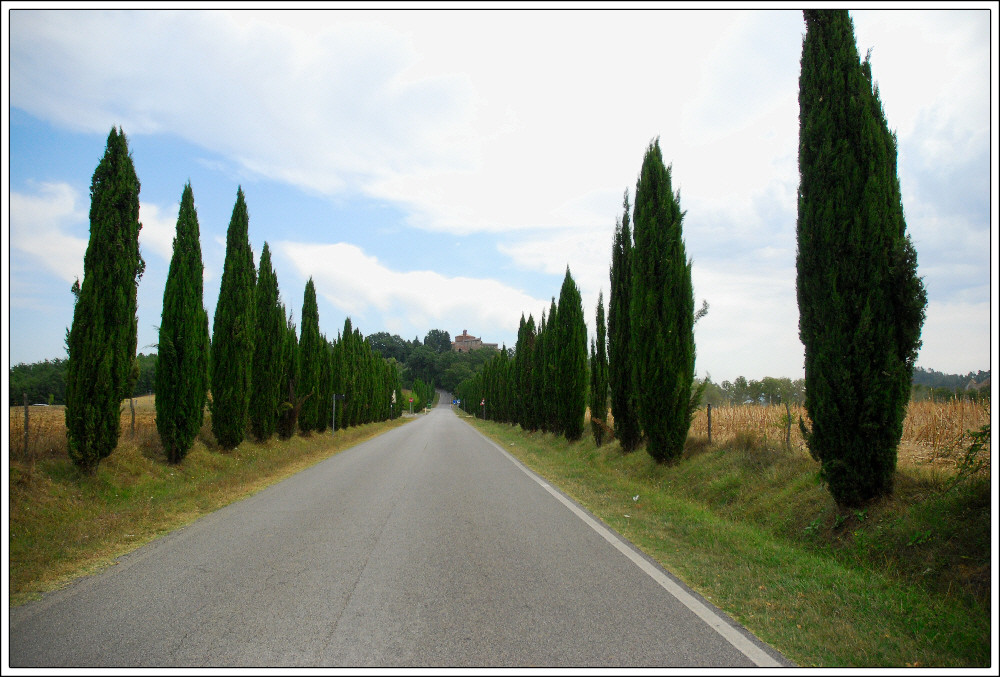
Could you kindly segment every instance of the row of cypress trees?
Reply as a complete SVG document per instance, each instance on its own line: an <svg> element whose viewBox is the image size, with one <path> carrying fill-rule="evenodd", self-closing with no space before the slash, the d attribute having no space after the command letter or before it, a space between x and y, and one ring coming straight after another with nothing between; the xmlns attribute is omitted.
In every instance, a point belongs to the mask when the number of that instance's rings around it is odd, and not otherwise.
<svg viewBox="0 0 1000 677"><path fill-rule="evenodd" d="M203 298L203 269L198 218L190 182L183 189L163 301L156 367L156 425L168 462L179 463L186 456L204 422L205 404L209 405L213 435L222 449L236 448L248 433L261 442L276 434L286 440L298 429L301 433L324 432L329 425L350 426L399 416L402 395L397 367L375 353L347 317L343 333L332 343L320 331L314 280L307 281L303 302L301 338L281 301L268 243L264 243L258 272L248 238L249 216L243 192L239 187L227 234L226 256L211 338ZM84 262L84 278L73 285L75 299L73 321L67 335L66 417L69 457L88 474L117 447L122 400L129 395L135 376L137 284L145 268L138 245L139 182L123 130L112 128L104 155L91 180L90 240ZM332 421L333 403L343 401Z"/></svg>
<svg viewBox="0 0 1000 677"><path fill-rule="evenodd" d="M537 331L532 315L526 321L522 315L513 357L505 347L484 365L482 370L459 385L455 394L464 410L497 421L518 424L528 431L540 430L562 435L573 442L583 436L586 405L588 369L587 360L587 335L580 292L567 267L558 302L553 296L547 319L544 311Z"/></svg>
<svg viewBox="0 0 1000 677"><path fill-rule="evenodd" d="M391 405L401 393L397 369L374 353L347 317L343 333L332 343L320 331L315 284L311 276L304 287L300 335L282 303L268 243L263 245L259 271L255 269L248 239L248 214L244 195L240 187L227 234L226 256L210 351L211 414L213 434L221 447L229 450L241 444L248 432L260 443L278 432L279 439L289 439L297 429L304 434L325 432L328 426L353 426L400 415ZM175 350L158 353L157 423L170 462L179 462L189 449L200 426L207 392L196 387L200 366L167 363L176 359ZM201 272L193 198L189 184L182 199L182 215L193 220L193 243L181 241L182 217L178 218L178 238L175 242L174 259L196 261L199 280ZM164 310L183 303L192 308L201 304L200 289L171 287L169 275L164 298ZM170 436L177 420L187 420L184 438ZM208 343L199 339L186 347L193 353ZM164 332L166 315L160 333L176 346L181 340ZM336 400L344 402L333 420ZM173 297L187 292L182 302ZM190 331L179 336L198 336Z"/></svg>
<svg viewBox="0 0 1000 677"><path fill-rule="evenodd" d="M821 463L821 474L838 506L857 507L892 492L898 447L927 305L926 288L917 273L917 254L906 229L897 169L897 141L887 124L868 56L860 59L848 11L842 10L804 10L806 27L800 63L796 281L800 337L805 350L805 403L812 428L800 421L811 455ZM656 461L671 461L679 457L704 384L692 392L695 354L693 325L707 310L707 303L695 314L690 270L681 233L683 213L671 185L671 169L664 166L657 139L648 147L636 187L633 210L626 191L623 217L616 225L612 254L608 330L608 383L616 438L626 453L643 443ZM533 389L551 387L546 379L517 380L528 360L521 358L522 334L511 368L502 357L472 393L491 393L502 401L494 416L534 429L530 416L502 402L510 382L543 413L550 404ZM602 323L598 320L598 344L591 349L591 403L595 440L601 443ZM557 334L546 331L544 317L540 333L522 345L536 355L559 349ZM540 366L546 377L558 373L544 358Z"/></svg>
<svg viewBox="0 0 1000 677"><path fill-rule="evenodd" d="M671 189L671 169L663 164L658 138L648 146L636 186L636 204L633 210L626 190L623 216L616 224L611 262L611 294L606 326L602 291L599 296L595 320L596 337L591 340L588 366L586 332L580 295L568 269L557 306L555 299L536 331L534 319L522 317L512 359L504 349L474 377L462 383L456 391L464 410L498 421L518 424L527 431L541 430L561 434L571 441L581 438L589 394L591 433L598 446L614 437L628 453L645 441L649 454L660 463L676 459L683 450L692 416L704 387L694 388L695 348L693 330L695 322L707 312L707 304L695 314L690 262L685 255L679 195ZM608 422L609 393L614 426ZM636 223L634 238L629 224Z"/></svg>

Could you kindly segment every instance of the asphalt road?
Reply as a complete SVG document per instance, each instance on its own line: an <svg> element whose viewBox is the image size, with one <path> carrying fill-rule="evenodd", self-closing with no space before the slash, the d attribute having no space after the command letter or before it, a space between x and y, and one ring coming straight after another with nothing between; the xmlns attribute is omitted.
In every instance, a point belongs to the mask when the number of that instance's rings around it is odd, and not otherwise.
<svg viewBox="0 0 1000 677"><path fill-rule="evenodd" d="M790 664L755 638L457 417L446 403L420 419L381 435L139 549L107 569L30 604L10 609L9 654L11 667L494 666L633 667L646 666L774 666Z"/></svg>

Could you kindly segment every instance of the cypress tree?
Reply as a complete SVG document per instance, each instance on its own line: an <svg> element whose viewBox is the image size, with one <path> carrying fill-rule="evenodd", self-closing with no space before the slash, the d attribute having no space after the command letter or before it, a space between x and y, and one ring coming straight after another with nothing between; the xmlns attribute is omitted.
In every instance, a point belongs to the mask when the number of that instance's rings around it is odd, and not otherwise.
<svg viewBox="0 0 1000 677"><path fill-rule="evenodd" d="M277 428L279 439L284 440L290 439L294 434L302 404L302 400L296 396L296 388L298 381L298 342L295 325L290 314L284 329L284 340L281 360L282 366L281 385L282 401L279 407L279 417ZM281 312L284 316L284 306Z"/></svg>
<svg viewBox="0 0 1000 677"><path fill-rule="evenodd" d="M636 401L636 388L633 382L634 370L631 340L632 240L630 225L630 206L628 192L626 188L623 201L624 212L622 219L616 222L610 273L610 296L608 308L608 375L614 436L618 441L623 452L628 453L638 447L641 438Z"/></svg>
<svg viewBox="0 0 1000 677"><path fill-rule="evenodd" d="M208 386L208 326L207 313L203 305L203 268L200 244L200 230L190 181L183 190L176 226L172 257L164 292L155 375L155 401L157 430L169 463L179 463L185 457L202 425Z"/></svg>
<svg viewBox="0 0 1000 677"><path fill-rule="evenodd" d="M558 307L554 296L552 297L547 324L547 337L545 355L544 393L543 404L546 420L546 430L560 436L563 432L558 405L558 354L561 348L558 343L557 329L558 315Z"/></svg>
<svg viewBox="0 0 1000 677"><path fill-rule="evenodd" d="M694 324L694 303L690 263L686 256L682 235L682 214L678 195L672 191L671 170L663 164L658 138L647 149L636 188L634 214L634 252L632 276L631 323L639 420L647 439L647 451L658 463L674 460L682 453L687 436L693 411L692 387L694 379L695 351L693 328Z"/></svg>
<svg viewBox="0 0 1000 677"><path fill-rule="evenodd" d="M576 441L582 437L587 393L587 334L580 292L567 267L560 293L555 329L557 350L556 371L556 406L560 430L569 441Z"/></svg>
<svg viewBox="0 0 1000 677"><path fill-rule="evenodd" d="M248 237L248 213L242 188L238 188L237 196L227 233L227 243L223 274L213 324L211 362L211 407L213 435L223 449L233 449L242 442L247 431L255 334L255 301L256 273Z"/></svg>
<svg viewBox="0 0 1000 677"><path fill-rule="evenodd" d="M75 304L72 324L67 333L66 405L65 410L69 458L84 472L93 473L101 459L110 455L117 445L120 426L121 401L130 395L129 386L135 355L137 336L136 302L138 281L145 268L139 250L139 183L123 130L112 128L107 140L105 152L91 179L90 238L85 255L83 283L74 283Z"/></svg>
<svg viewBox="0 0 1000 677"><path fill-rule="evenodd" d="M591 374L590 389L591 427L596 446L600 446L604 443L607 426L608 368L606 341L605 316L602 292L600 292L596 314L596 346L592 341L590 369Z"/></svg>
<svg viewBox="0 0 1000 677"><path fill-rule="evenodd" d="M319 362L319 382L318 386L319 402L317 409L316 426L317 432L323 433L330 424L332 417L333 391L332 368L332 346L324 335L320 335L320 346L317 357Z"/></svg>
<svg viewBox="0 0 1000 677"><path fill-rule="evenodd" d="M548 421L546 415L546 396L547 388L546 381L547 369L548 335L545 311L543 310L535 339L531 379L531 414L529 427L532 431L540 429L544 431L548 431Z"/></svg>
<svg viewBox="0 0 1000 677"><path fill-rule="evenodd" d="M250 427L254 437L259 443L268 439L277 431L280 405L283 399L282 384L283 363L282 356L286 339L286 324L284 310L280 304L278 280L272 266L269 245L265 242L261 253L258 276L255 290L256 334L254 345L253 369L251 379L252 384L249 409Z"/></svg>
<svg viewBox="0 0 1000 677"><path fill-rule="evenodd" d="M535 324L531 314L526 322L522 313L515 350L515 376L516 386L514 390L517 423L525 430L533 430L532 413L533 402L532 395L532 375L534 359L535 335Z"/></svg>
<svg viewBox="0 0 1000 677"><path fill-rule="evenodd" d="M796 290L800 315L799 334L805 349L805 405L812 423L811 433L803 427L811 454L822 463L821 472L835 501L842 506L857 506L892 492L897 453L926 306L926 292L917 273L916 253L906 231L896 167L896 138L888 129L867 56L862 63L857 51L852 22L846 10L806 10L799 87L800 120Z"/></svg>
<svg viewBox="0 0 1000 677"><path fill-rule="evenodd" d="M302 433L308 433L318 428L320 392L319 393L322 342L319 330L318 310L315 287L311 276L306 284L302 309L302 323L299 347L299 395L308 398L304 403L299 416L299 428Z"/></svg>

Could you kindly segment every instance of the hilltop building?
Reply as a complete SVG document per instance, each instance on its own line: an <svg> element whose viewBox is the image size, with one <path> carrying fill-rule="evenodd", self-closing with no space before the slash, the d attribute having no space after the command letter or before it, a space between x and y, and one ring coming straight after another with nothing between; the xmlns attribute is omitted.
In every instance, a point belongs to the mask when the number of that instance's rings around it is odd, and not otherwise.
<svg viewBox="0 0 1000 677"><path fill-rule="evenodd" d="M452 350L458 352L467 352L486 347L497 349L499 344L493 343L484 343L480 338L469 335L467 330L463 330L462 335L457 335L452 343Z"/></svg>

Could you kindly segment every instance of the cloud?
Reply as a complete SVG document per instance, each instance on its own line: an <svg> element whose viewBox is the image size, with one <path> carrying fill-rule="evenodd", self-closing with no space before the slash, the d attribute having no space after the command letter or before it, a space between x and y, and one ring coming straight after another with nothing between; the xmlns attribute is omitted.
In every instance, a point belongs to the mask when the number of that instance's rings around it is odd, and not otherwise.
<svg viewBox="0 0 1000 677"><path fill-rule="evenodd" d="M460 123L466 95L461 78L441 75L410 79L405 70L417 59L406 36L368 21L353 20L352 15L321 13L309 31L297 31L253 13L142 11L21 11L12 16L11 104L64 127L102 133L115 120L132 135L168 131L229 158L252 173L329 195L357 185L376 172L429 169L452 160L435 143L453 124Z"/></svg>
<svg viewBox="0 0 1000 677"><path fill-rule="evenodd" d="M488 338L499 332L515 332L521 313L543 308L545 302L490 278L448 277L432 271L395 271L382 264L377 257L366 254L361 248L347 243L325 244L282 241L274 245L275 252L289 260L302 278L313 277L318 295L353 317L375 310L379 318L378 330L422 332L433 326L454 332L460 326Z"/></svg>
<svg viewBox="0 0 1000 677"><path fill-rule="evenodd" d="M167 209L162 209L154 204L141 202L139 216L142 227L139 234L139 241L145 258L147 252L151 251L169 263L173 254L173 241L176 234L176 225L179 207L178 205ZM169 209L173 209L172 214Z"/></svg>
<svg viewBox="0 0 1000 677"><path fill-rule="evenodd" d="M78 193L67 183L36 183L36 190L33 194L10 191L10 208L11 248L23 253L67 282L83 278L83 261L89 239L76 236L72 232L88 232L88 213L80 203Z"/></svg>
<svg viewBox="0 0 1000 677"><path fill-rule="evenodd" d="M918 365L947 373L965 373L991 368L991 306L989 301L973 303L965 302L940 302L931 300L928 304L925 322L922 332L922 344L917 361Z"/></svg>
<svg viewBox="0 0 1000 677"><path fill-rule="evenodd" d="M709 302L709 313L695 325L696 369L699 375L711 374L714 381L732 380L741 375L751 379L772 376L802 377L804 349L798 337L798 308L795 289L795 268L781 263L785 257L779 252L761 252L756 260L745 263L731 262L727 267L711 266L693 267L692 278L697 307L703 298Z"/></svg>

